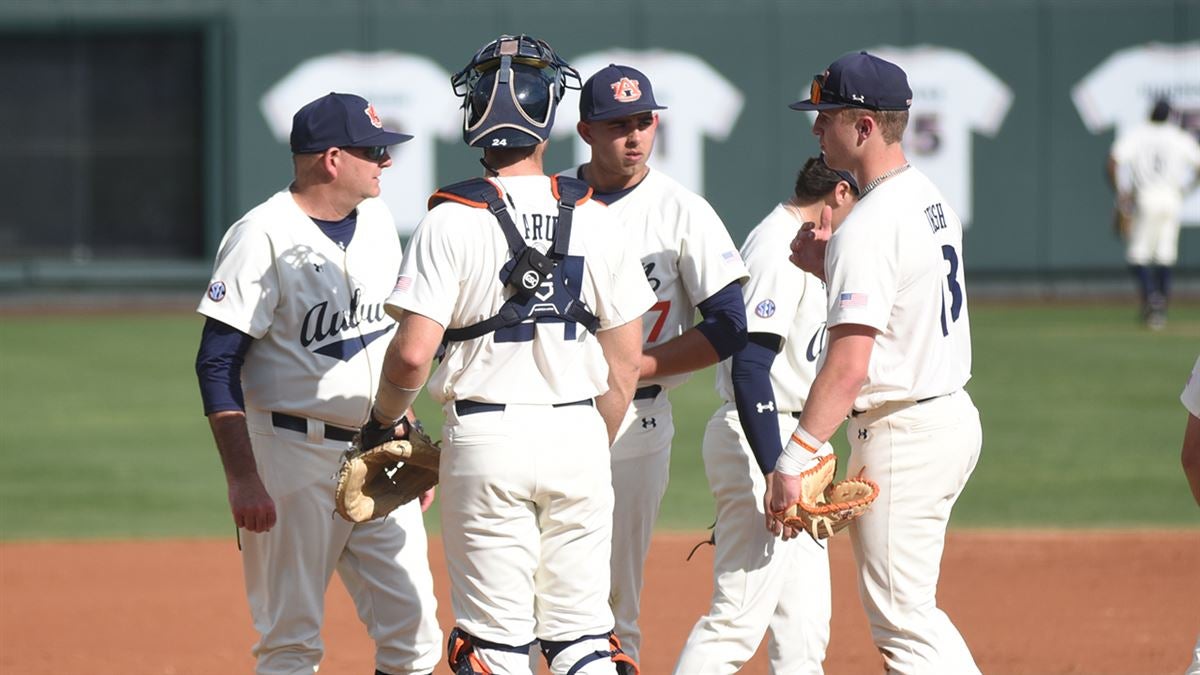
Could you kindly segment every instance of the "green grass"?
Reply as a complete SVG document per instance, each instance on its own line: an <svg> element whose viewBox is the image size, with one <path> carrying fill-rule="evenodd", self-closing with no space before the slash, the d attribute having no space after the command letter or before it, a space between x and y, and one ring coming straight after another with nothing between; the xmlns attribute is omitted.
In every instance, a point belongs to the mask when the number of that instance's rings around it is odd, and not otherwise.
<svg viewBox="0 0 1200 675"><path fill-rule="evenodd" d="M974 378L968 387L984 419L984 450L978 467L954 514L954 526L1021 527L1196 527L1200 522L1178 462L1186 413L1177 398L1200 349L1200 307L1176 307L1166 331L1150 334L1132 321L1132 309L1124 306L1013 306L976 303L972 308L975 355ZM201 410L192 364L202 321L193 314L113 316L3 316L0 323L0 540L105 537L233 536L220 463ZM714 511L698 451L704 426L718 404L710 368L673 393L676 426L671 479L659 524L661 529L698 530L710 525ZM440 412L422 394L417 410L437 436ZM426 520L436 530L436 508ZM839 431L834 445L846 447Z"/></svg>

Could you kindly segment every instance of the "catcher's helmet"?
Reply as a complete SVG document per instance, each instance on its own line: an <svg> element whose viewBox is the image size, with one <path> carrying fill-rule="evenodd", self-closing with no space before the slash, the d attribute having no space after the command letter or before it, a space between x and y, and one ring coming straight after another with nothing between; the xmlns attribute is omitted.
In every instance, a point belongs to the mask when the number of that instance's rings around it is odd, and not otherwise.
<svg viewBox="0 0 1200 675"><path fill-rule="evenodd" d="M581 85L578 73L559 57L546 42L524 35L513 36L503 35L479 50L468 64L451 78L456 95L464 98L462 107L464 111L463 136L468 145L476 147L518 147L535 145L548 139L557 106L566 88L579 89Z"/></svg>

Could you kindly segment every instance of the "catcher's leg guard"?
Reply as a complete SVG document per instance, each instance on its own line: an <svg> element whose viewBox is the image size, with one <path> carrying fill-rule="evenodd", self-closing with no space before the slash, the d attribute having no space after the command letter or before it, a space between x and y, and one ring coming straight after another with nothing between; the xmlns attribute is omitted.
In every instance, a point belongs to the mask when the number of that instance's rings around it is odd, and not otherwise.
<svg viewBox="0 0 1200 675"><path fill-rule="evenodd" d="M640 675L640 668L622 649L619 641L614 632L606 634L582 636L573 641L541 641L541 647L547 663L553 673L561 672L555 668L555 662L561 660L560 666L566 667L565 675L574 675L579 672L588 664L601 659L609 659L614 662L618 675Z"/></svg>
<svg viewBox="0 0 1200 675"><path fill-rule="evenodd" d="M484 649L524 655L526 659L533 642L519 646L508 645L482 639L468 633L460 628L454 627L449 635L447 647L447 661L453 675L493 675L493 671L475 651Z"/></svg>

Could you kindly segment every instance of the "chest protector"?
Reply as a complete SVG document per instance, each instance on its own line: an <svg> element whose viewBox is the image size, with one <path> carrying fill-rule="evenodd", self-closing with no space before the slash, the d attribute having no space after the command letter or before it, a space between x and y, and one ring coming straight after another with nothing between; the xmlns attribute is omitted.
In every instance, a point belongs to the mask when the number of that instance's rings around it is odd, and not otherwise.
<svg viewBox="0 0 1200 675"><path fill-rule="evenodd" d="M474 178L441 188L430 198L428 205L430 209L445 201L452 201L476 208L488 209L496 219L506 239L512 257L501 270L501 281L513 292L495 316L465 327L445 329L444 342L453 342L474 339L500 329L545 319L577 323L593 334L598 329L599 320L580 298L581 288L574 288L562 268L569 248L573 212L576 207L590 198L592 190L585 182L567 177L551 176L551 188L558 202L558 221L548 254L544 254L527 244L510 215L503 194L497 185L483 178Z"/></svg>

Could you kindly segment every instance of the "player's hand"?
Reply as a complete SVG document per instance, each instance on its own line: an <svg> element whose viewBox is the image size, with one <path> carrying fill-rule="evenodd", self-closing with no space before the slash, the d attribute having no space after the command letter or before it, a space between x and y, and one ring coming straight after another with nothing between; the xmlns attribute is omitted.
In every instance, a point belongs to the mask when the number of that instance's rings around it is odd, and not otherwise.
<svg viewBox="0 0 1200 675"><path fill-rule="evenodd" d="M431 506L435 498L436 487L432 487L420 496L419 501L422 513L425 513Z"/></svg>
<svg viewBox="0 0 1200 675"><path fill-rule="evenodd" d="M783 526L775 520L772 514L783 511L789 506L798 500L800 496L800 480L798 476L792 476L777 471L770 473L767 483L767 490L765 496L767 519L775 522L767 526L771 531L786 540L793 538L799 533L796 529Z"/></svg>
<svg viewBox="0 0 1200 675"><path fill-rule="evenodd" d="M276 506L256 472L248 476L230 479L228 483L228 497L235 524L239 528L258 533L269 531L276 522Z"/></svg>
<svg viewBox="0 0 1200 675"><path fill-rule="evenodd" d="M766 485L763 501L766 528L773 534L777 536L781 536L786 540L796 536L797 532L793 528L786 526L773 516L771 508L771 504L773 492L773 478L776 474L772 472L765 475Z"/></svg>
<svg viewBox="0 0 1200 675"><path fill-rule="evenodd" d="M819 223L807 222L803 224L791 243L791 253L789 260L799 268L825 281L825 256L827 244L832 234L832 208L826 204L822 210Z"/></svg>

